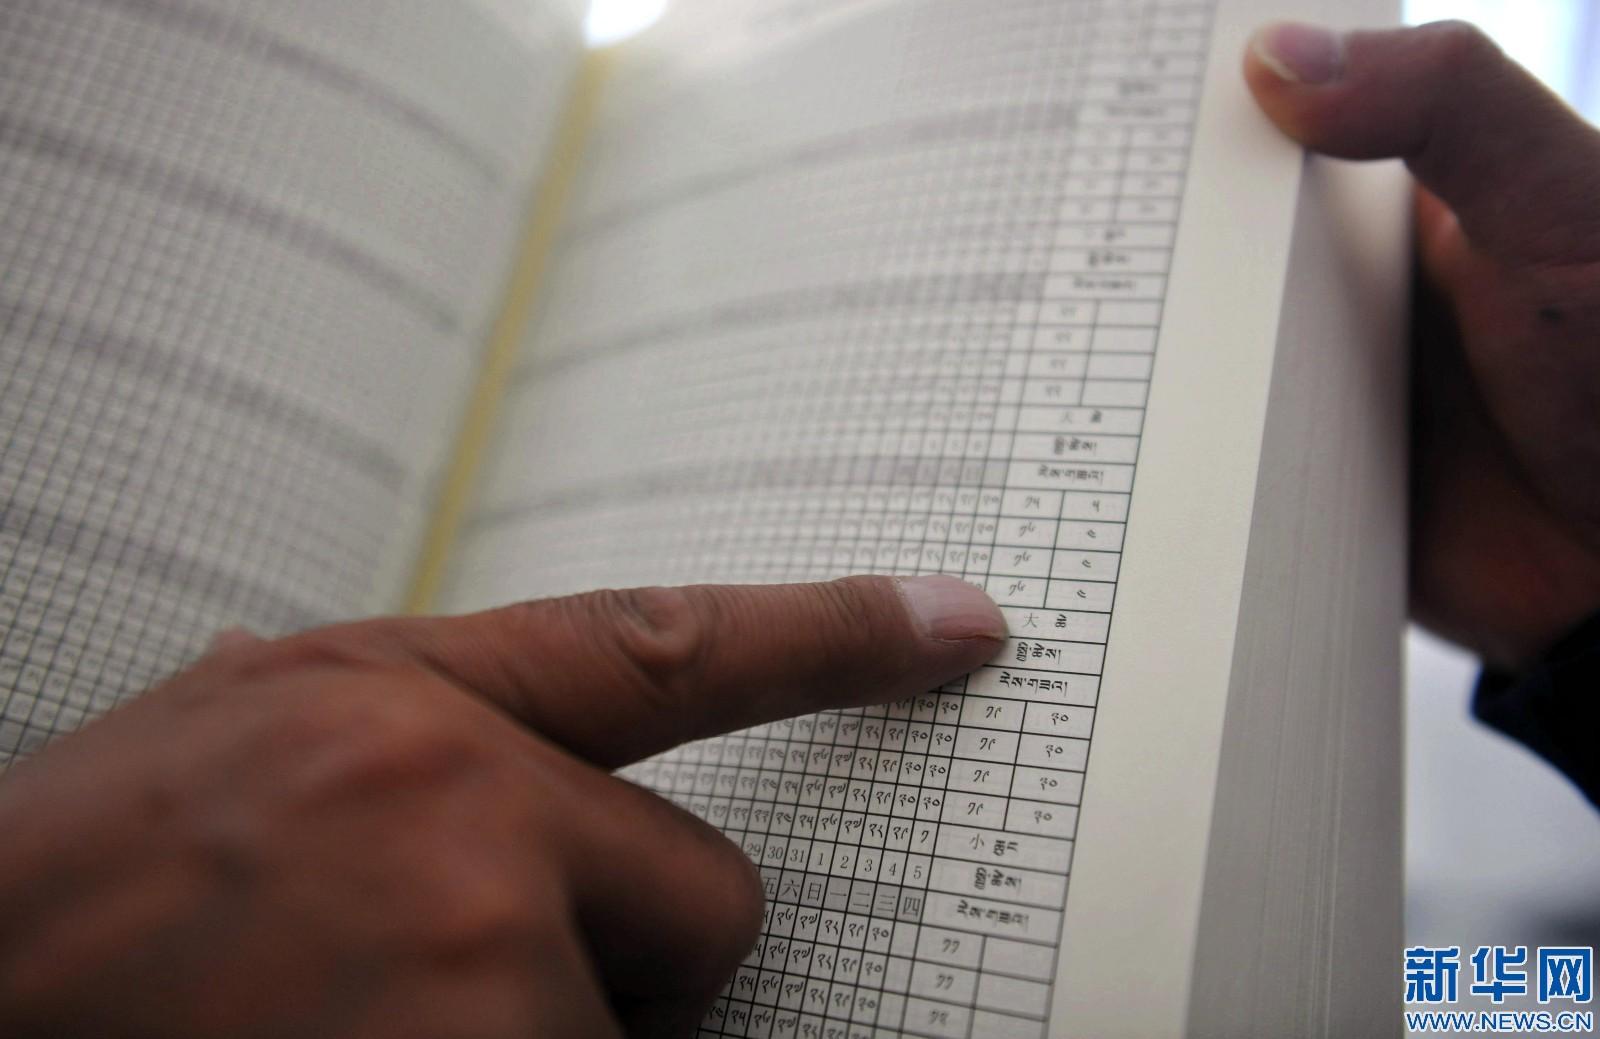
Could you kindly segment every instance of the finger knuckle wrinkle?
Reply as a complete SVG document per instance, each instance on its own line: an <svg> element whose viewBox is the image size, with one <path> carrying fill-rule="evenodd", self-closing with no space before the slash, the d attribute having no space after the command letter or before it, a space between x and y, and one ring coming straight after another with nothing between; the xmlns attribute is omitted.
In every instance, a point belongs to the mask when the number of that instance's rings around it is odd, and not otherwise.
<svg viewBox="0 0 1600 1039"><path fill-rule="evenodd" d="M348 639L318 631L312 631L283 640L271 646L271 652L258 655L242 666L246 672L258 670L281 673L319 670L341 670L369 666L373 661L371 654Z"/></svg>
<svg viewBox="0 0 1600 1039"><path fill-rule="evenodd" d="M1498 48L1486 34L1472 23L1460 20L1447 20L1429 24L1423 28L1439 65L1455 74L1465 74L1478 67L1486 60L1496 57L1499 53Z"/></svg>
<svg viewBox="0 0 1600 1039"><path fill-rule="evenodd" d="M644 588L597 593L596 607L602 616L602 627L611 633L615 650L644 679L648 688L673 702L693 685L702 669L702 660L709 641L712 621L686 592L672 588Z"/></svg>
<svg viewBox="0 0 1600 1039"><path fill-rule="evenodd" d="M513 960L524 958L554 924L545 922L531 908L529 899L520 894L520 887L507 883L480 883L467 886L457 885L441 894L435 909L428 914L423 937L437 959L456 961L503 957Z"/></svg>
<svg viewBox="0 0 1600 1039"><path fill-rule="evenodd" d="M875 666L887 672L895 673L910 665L915 650L904 636L905 632L899 621L902 609L897 602L892 610L886 610L882 593L872 578L850 578L818 585L825 607L824 623L816 629L832 636L829 644L830 664L840 665L863 660L863 650L870 650L866 658Z"/></svg>
<svg viewBox="0 0 1600 1039"><path fill-rule="evenodd" d="M436 710L397 689L390 696L367 696L313 710L317 715L306 722L317 731L319 739L307 742L320 745L321 785L340 787L398 787L431 784L458 770L469 759L467 744Z"/></svg>

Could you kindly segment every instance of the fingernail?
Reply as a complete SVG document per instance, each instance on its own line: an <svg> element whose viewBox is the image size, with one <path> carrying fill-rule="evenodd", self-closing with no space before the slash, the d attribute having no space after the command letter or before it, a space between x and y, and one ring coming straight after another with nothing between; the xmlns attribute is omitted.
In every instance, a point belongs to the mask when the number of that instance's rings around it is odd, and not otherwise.
<svg viewBox="0 0 1600 1039"><path fill-rule="evenodd" d="M999 608L984 592L958 578L941 575L897 579L897 585L910 612L924 632L935 639L958 640L981 637L1004 639L1007 635L1006 621Z"/></svg>
<svg viewBox="0 0 1600 1039"><path fill-rule="evenodd" d="M1308 85L1322 85L1337 81L1343 70L1344 49L1342 36L1324 28L1300 23L1279 23L1260 28L1252 37L1251 48L1259 59L1281 78L1287 81Z"/></svg>

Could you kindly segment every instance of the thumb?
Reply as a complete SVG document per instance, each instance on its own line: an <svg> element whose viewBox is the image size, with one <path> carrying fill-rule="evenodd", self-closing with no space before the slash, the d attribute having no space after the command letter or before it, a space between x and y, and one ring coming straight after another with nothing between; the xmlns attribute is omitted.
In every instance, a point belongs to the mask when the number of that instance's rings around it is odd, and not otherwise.
<svg viewBox="0 0 1600 1039"><path fill-rule="evenodd" d="M1474 27L1463 22L1441 22L1413 28L1340 34L1308 25L1282 22L1257 31L1244 59L1245 78L1262 109L1285 133L1315 151L1350 159L1403 158L1416 178L1455 212L1470 243L1508 260L1574 259L1574 248L1595 240L1594 171L1600 167L1600 134Z"/></svg>
<svg viewBox="0 0 1600 1039"><path fill-rule="evenodd" d="M857 577L824 583L758 586L708 586L607 591L520 604L461 617L370 620L323 631L320 638L354 639L369 650L427 666L494 702L533 730L589 760L609 767L631 762L683 742L798 714L903 699L973 670L997 653L1007 633L1002 613L984 593L955 577L932 576L915 578Z"/></svg>

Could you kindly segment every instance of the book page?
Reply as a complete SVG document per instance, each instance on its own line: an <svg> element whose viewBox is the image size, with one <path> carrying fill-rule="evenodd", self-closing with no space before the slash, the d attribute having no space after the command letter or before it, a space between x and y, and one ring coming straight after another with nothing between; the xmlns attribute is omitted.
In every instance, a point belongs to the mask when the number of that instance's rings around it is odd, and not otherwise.
<svg viewBox="0 0 1600 1039"><path fill-rule="evenodd" d="M373 609L398 590L379 587L425 504L425 485L446 451L548 134L581 51L579 0L345 0L15 0L0 16L0 522L0 767L187 662L224 625L272 634Z"/></svg>
<svg viewBox="0 0 1600 1039"><path fill-rule="evenodd" d="M704 1035L1019 1037L1183 1032L1222 727L1301 156L1251 106L1236 69L1250 27L1270 17L1329 18L1314 6L1202 0L749 1L681 0L660 28L623 53L548 291L461 546L446 607L466 608L597 587L649 583L816 580L854 572L955 574L982 586L1004 607L1013 636L996 660L965 679L898 704L797 719L686 747L625 771L723 829L761 868L769 898L765 933L705 1022Z"/></svg>

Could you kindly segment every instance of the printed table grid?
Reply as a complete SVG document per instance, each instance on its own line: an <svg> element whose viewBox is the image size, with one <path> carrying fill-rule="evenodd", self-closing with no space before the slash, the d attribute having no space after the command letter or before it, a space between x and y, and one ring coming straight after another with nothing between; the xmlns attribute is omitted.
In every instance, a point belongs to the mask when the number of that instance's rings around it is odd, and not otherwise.
<svg viewBox="0 0 1600 1039"><path fill-rule="evenodd" d="M786 102L782 46L736 91L713 75L664 84L646 143L629 153L625 124L607 128L634 175L579 203L556 260L536 351L518 368L485 491L462 538L453 607L622 584L821 579L854 572L954 574L985 587L1004 608L1012 636L994 662L961 681L887 707L828 712L692 745L625 771L726 831L760 868L769 899L763 937L705 1023L707 1036L1040 1036L1047 1017L1105 652L1212 8L1209 0L1009 0L996 4L926 0L898 5L910 49L890 97L847 52L829 51L830 90L871 101L860 125L795 129L768 109ZM722 166L693 149L697 125L683 111L758 142ZM803 88L793 94L799 124L810 101Z"/></svg>
<svg viewBox="0 0 1600 1039"><path fill-rule="evenodd" d="M215 630L238 623L267 636L372 609L381 564L395 548L397 514L421 508L421 480L444 443L455 387L470 379L495 261L485 246L522 206L532 170L523 152L558 104L552 88L576 57L578 25L550 26L542 44L476 3L357 0L321 7L239 0L13 0L0 21L0 538L0 770L192 660ZM437 57L452 50L475 55L469 68ZM367 27L387 17L394 29L375 37Z"/></svg>
<svg viewBox="0 0 1600 1039"><path fill-rule="evenodd" d="M851 572L952 573L984 586L1004 608L1012 636L996 660L958 683L894 704L766 725L671 753L624 771L728 832L760 869L769 899L763 936L706 1020L706 1036L1042 1036L1050 1004L1077 822L1139 445L1210 14L1207 3L1154 1L1124 5L1069 4L1077 21L1054 37L1062 57L1037 96L1076 109L1081 118L1058 131L1008 131L975 141L951 204L922 218L851 201L845 188L860 174L939 180L893 152L762 174L794 185L796 211L814 194L814 235L854 234L871 271L840 268L837 282L726 301L686 299L649 325L553 341L517 374L531 407L588 386L648 387L649 412L626 417L652 445L610 476L574 479L485 502L470 521L469 557L498 560L520 543L563 547L538 563L539 582L553 591L623 581L812 581ZM593 215L572 234L585 251L636 221L666 221L674 207L704 207L716 186L639 202L630 215Z"/></svg>

